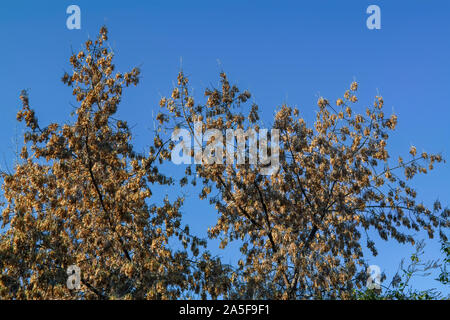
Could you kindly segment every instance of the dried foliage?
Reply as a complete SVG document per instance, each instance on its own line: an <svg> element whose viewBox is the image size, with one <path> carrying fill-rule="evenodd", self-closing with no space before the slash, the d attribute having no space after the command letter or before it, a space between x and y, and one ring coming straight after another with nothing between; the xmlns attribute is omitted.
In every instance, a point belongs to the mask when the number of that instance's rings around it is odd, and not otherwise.
<svg viewBox="0 0 450 320"><path fill-rule="evenodd" d="M386 118L383 109L384 102L382 96L377 96L372 106L367 108L363 114L354 105L358 100L356 96L357 83L353 82L342 98L337 99L335 105L323 98L318 99L317 118L313 127L309 127L297 109L284 105L277 111L271 129L278 129L280 133L279 153L280 167L269 175L261 174L262 165L246 164L209 164L204 157L203 163L188 168L181 184L187 183L190 176L193 184L197 184L197 175L202 181L203 187L199 198L209 198L220 215L216 225L209 229L209 237L222 239L222 247L235 240L241 241L241 251L244 256L232 278L235 297L283 299L328 298L349 298L352 290L365 284L366 278L362 248L364 232L367 247L376 255L375 245L367 232L370 228L377 231L382 239L402 243L416 243L410 231L426 230L431 238L438 229L441 237L446 238L443 229L449 227L448 210L442 211L440 203L436 202L432 210L416 200L416 191L407 184L417 173L425 174L443 160L441 156L427 153L418 154L415 147L410 148L410 156L406 161L401 158L394 164L387 149L388 134L395 129L397 122L396 114ZM254 104L245 109L250 93L232 86L224 73L220 74L221 88L205 90L206 102L195 105L194 97L190 95L187 78L181 71L178 76L178 83L171 96L162 98L160 104L164 111L158 117L162 126L188 128L194 137L194 122L203 121L203 131L211 128L219 129L225 137L227 129L260 131L258 106Z"/></svg>
<svg viewBox="0 0 450 320"><path fill-rule="evenodd" d="M159 172L157 165L168 154L164 144L156 143L146 155L136 153L130 143L131 133L127 123L113 118L121 99L122 89L139 83L139 68L123 74L114 72L113 54L106 45L107 31L103 26L96 41L86 41L85 50L71 57L72 74L65 74L61 81L73 88L73 94L79 103L72 124L51 124L44 128L40 127L25 91L21 96L23 106L16 118L25 123L28 130L24 136L25 144L21 153L22 160L15 168L12 174L3 173L3 191L7 203L1 218L3 229L0 242L0 298L13 299L113 299L117 298L150 299L171 299L190 296L205 296L208 292L215 298L220 292L223 272L217 259L206 252L200 253L205 241L189 235L189 229L181 226L181 197L172 202L167 198L160 204L152 203L152 194L159 185L171 185L171 180ZM82 284L81 291L70 290L66 287L67 269L71 264L81 267ZM179 251L168 244L171 238L180 239Z"/></svg>
<svg viewBox="0 0 450 320"><path fill-rule="evenodd" d="M139 68L123 74L115 72L112 52L105 44L107 32L103 26L96 41L86 41L85 50L69 58L74 72L64 75L63 82L71 87L78 103L72 123L40 127L26 92L21 95L23 105L17 118L28 126L20 162L11 173L2 173L5 205L1 219L3 229L0 241L0 298L15 299L165 299L200 297L296 299L319 298L350 298L354 288L363 285L366 277L362 247L365 243L376 254L374 242L367 236L367 230L374 228L384 240L415 244L411 232L426 230L431 238L436 231L449 226L447 210L442 210L438 201L431 210L416 200L416 191L406 183L418 173L426 173L443 160L440 155L420 153L412 146L409 159L392 163L387 150L388 133L396 128L397 116L385 117L381 96L362 115L355 105L357 84L353 83L335 105L323 98L319 98L317 117L313 127L308 126L297 110L284 105L276 112L272 128L280 131L279 168L268 175L261 174L262 164L212 164L190 165L179 182L181 187L190 182L201 185L200 198L209 198L219 214L218 223L207 231L210 238L220 238L223 249L232 241L240 241L243 258L233 270L203 249L206 241L189 234L189 228L181 225L183 198L154 203L152 196L160 187L175 183L158 169L162 162L169 161L173 142L157 135L147 155L134 152L129 125L113 117L119 105L123 88L139 83ZM204 130L250 129L260 132L259 108L254 104L246 108L250 93L231 86L225 74L220 75L221 89L205 89L206 103L196 105L188 87L188 80L181 71L171 97L161 98L162 111L157 118L162 129L186 127L194 134L193 122L202 121ZM82 288L78 292L66 287L66 268L71 265L79 265L82 275Z"/></svg>

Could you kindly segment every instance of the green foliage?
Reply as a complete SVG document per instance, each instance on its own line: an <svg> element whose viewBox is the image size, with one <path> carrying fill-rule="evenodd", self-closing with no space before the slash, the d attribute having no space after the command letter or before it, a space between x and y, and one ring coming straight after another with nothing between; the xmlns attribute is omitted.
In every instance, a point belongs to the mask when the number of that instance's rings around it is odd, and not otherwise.
<svg viewBox="0 0 450 320"><path fill-rule="evenodd" d="M430 275L430 270L439 268L438 261L432 260L425 262L421 259L424 253L424 249L425 243L422 241L417 244L415 252L410 257L409 265L405 268L404 265L404 259L400 262L399 270L393 278L388 286L380 285L382 289L368 289L354 290L354 299L359 300L431 300L442 299L442 294L435 289L419 290L413 288L410 284L410 280L415 276L421 276L425 277ZM447 255L446 261L448 262L448 245L447 247L447 251L443 250ZM448 281L448 272L446 275ZM441 277L446 277L441 274Z"/></svg>
<svg viewBox="0 0 450 320"><path fill-rule="evenodd" d="M447 241L442 243L442 248L441 250L445 256L443 263L441 267L441 274L440 274L438 279L437 280L441 282L443 284L448 285L450 282L449 277L449 273L447 269L448 266L450 262L450 242Z"/></svg>

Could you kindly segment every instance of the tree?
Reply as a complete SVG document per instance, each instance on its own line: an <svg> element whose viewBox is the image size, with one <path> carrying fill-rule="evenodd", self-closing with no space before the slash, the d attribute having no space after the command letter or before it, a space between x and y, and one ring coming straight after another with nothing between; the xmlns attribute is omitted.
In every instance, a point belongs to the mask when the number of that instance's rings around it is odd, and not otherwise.
<svg viewBox="0 0 450 320"><path fill-rule="evenodd" d="M78 103L72 123L66 124L53 123L41 129L25 91L21 93L22 108L16 116L19 121L25 122L27 129L21 154L21 162L16 165L13 173L2 172L4 195L6 202L1 219L3 229L0 240L0 299L109 299L122 298L145 299L171 299L190 296L215 297L226 289L226 270L207 251L199 252L206 242L189 234L189 228L181 226L181 213L182 197L171 201L167 197L160 205L152 202L152 194L159 185L171 185L172 181L158 170L158 165L169 153L157 137L147 155L135 152L131 143L132 134L127 123L114 118L120 102L123 88L139 83L139 68L126 73L114 73L113 54L106 45L107 31L103 26L96 41L87 40L84 51L69 57L74 72L64 74L62 81L71 87ZM81 290L71 290L66 286L67 270L73 264L81 269ZM169 246L169 239L179 239L179 249Z"/></svg>
<svg viewBox="0 0 450 320"><path fill-rule="evenodd" d="M162 127L175 130L187 129L194 138L209 129L220 130L213 138L206 138L206 154L200 155L191 150L198 163L188 166L184 177L180 181L181 185L201 179L203 187L199 198L208 198L219 213L217 224L209 230L209 238L220 238L223 249L230 241L241 241L241 251L244 256L233 276L235 296L278 299L351 298L353 290L364 285L367 278L362 248L364 237L368 248L377 255L375 244L367 231L373 229L385 240L414 244L415 240L410 231L425 230L431 238L438 229L442 239L446 238L441 229L449 227L448 210L441 211L440 203L436 202L433 209L426 208L424 204L416 200L416 192L408 183L417 173L425 174L444 159L438 154L417 153L415 146L410 147L410 159L393 162L387 149L389 134L397 125L397 115L386 117L383 110L384 102L382 96L377 96L372 106L367 108L364 115L360 108L354 107L358 85L354 81L341 99L332 104L325 98L318 99L317 119L313 127L308 126L297 109L284 105L277 111L271 128L279 131L279 146L274 138L268 155L279 157L279 168L268 172L267 164L250 162L238 164L238 155L234 154L235 163L223 161L225 155L216 136L226 136L228 129L246 131L249 140L253 130L264 135L260 125L258 106L246 104L252 94L231 85L225 73L220 74L221 88L209 88L205 90L206 102L196 103L189 89L189 80L181 70L171 97L163 97L160 102L163 111L157 116ZM251 153L250 143L246 143L245 152ZM230 144L238 151L234 137ZM211 157L217 160L211 164Z"/></svg>
<svg viewBox="0 0 450 320"><path fill-rule="evenodd" d="M39 124L25 91L21 93L22 107L17 116L27 126L20 161L12 173L2 172L5 205L1 219L3 229L0 240L0 298L15 299L123 299L170 299L190 297L272 299L351 298L355 287L363 286L367 277L362 249L364 232L367 246L376 254L376 247L366 231L372 228L384 239L413 244L415 240L408 230L426 230L431 238L436 231L449 226L448 210L442 210L437 201L432 211L416 200L416 191L406 183L418 173L425 173L444 159L439 155L423 153L418 156L415 146L410 149L411 159L392 164L387 149L388 132L396 127L397 116L384 117L382 97L376 97L374 105L366 110L366 115L357 113L352 106L356 101L356 82L333 107L324 97L318 100L317 120L311 129L299 115L299 111L284 105L277 111L270 135L270 149L265 148L257 104L246 109L250 93L231 86L225 74L220 75L222 87L205 89L206 103L196 105L189 91L187 78L181 71L171 97L161 99L160 127L147 154L135 152L132 142L132 133L127 123L114 117L124 88L138 84L140 71L136 68L126 73L114 73L113 54L106 45L108 31L103 27L97 40L86 42L85 49L69 58L74 72L64 74L62 81L72 88L77 101L73 121L67 124L53 123L43 128ZM152 197L160 185L174 187L175 182L161 171L161 164L172 159L177 147L163 129L173 129L175 133L183 127L193 134L215 128L203 154L191 153L199 163L186 167L186 175L179 179L180 186L200 180L200 198L210 200L219 214L218 223L207 231L210 238L221 238L222 249L232 241L240 241L244 259L235 266L226 265L204 249L206 241L190 234L189 227L181 224L183 198L168 199L156 204ZM257 157L259 161L240 162L241 153L233 153L232 159L240 163L221 162L226 154L215 139L226 134L227 129L246 131L247 140L260 136L258 147L268 153ZM66 287L67 269L74 264L81 269L81 288L77 291ZM251 153L253 147L247 142L244 150Z"/></svg>

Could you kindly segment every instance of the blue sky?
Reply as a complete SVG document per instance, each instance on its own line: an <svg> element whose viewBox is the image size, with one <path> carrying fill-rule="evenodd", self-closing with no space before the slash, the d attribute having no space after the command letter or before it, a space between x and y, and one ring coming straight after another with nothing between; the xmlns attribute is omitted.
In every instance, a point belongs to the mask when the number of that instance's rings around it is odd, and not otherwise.
<svg viewBox="0 0 450 320"><path fill-rule="evenodd" d="M70 71L68 60L72 50L77 52L88 36L95 37L101 25L106 24L110 32L110 43L116 54L116 66L121 72L140 65L143 77L139 86L125 91L119 114L134 125L136 144L143 149L152 139L153 117L159 109L157 103L161 95L169 94L181 64L185 72L191 76L191 84L197 94L206 86L217 85L219 72L223 69L240 88L249 89L263 113L263 119L269 123L275 109L284 102L298 107L308 122L315 114L317 97L323 96L331 100L341 97L352 81L359 81L359 107L364 109L378 93L384 96L386 113L395 111L400 123L389 141L392 155L407 154L410 145L415 145L418 151L440 152L449 160L450 118L450 41L450 1L368 1L356 0L334 1L247 1L243 0L215 1L24 1L0 1L0 73L0 142L0 164L2 169L11 168L14 160L15 138L21 140L22 127L15 122L15 115L20 105L18 97L21 89L29 89L31 103L42 123L67 120L71 109L71 91L60 82L64 71ZM438 166L431 174L417 177L415 184L419 198L429 205L438 197L444 205L450 205L450 164ZM217 217L207 203L196 199L192 190L187 190L193 197L185 203L186 221L197 234L204 235L207 227L212 225ZM402 258L413 252L413 248L379 240L379 255L368 259L392 276ZM81 30L67 30L66 25L66 7L76 3L81 9ZM381 9L381 30L369 30L366 26L366 7L376 3ZM415 279L412 283L418 288L436 287L445 293L450 291L428 277ZM439 242L427 241L426 258L439 258ZM236 245L224 252L219 250L214 241L210 249L233 261L236 253ZM175 190L162 190L171 193Z"/></svg>

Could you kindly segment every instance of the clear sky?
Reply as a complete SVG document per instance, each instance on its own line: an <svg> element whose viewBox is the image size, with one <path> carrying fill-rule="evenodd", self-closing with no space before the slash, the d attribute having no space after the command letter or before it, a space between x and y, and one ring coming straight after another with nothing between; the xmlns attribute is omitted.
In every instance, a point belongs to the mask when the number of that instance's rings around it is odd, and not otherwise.
<svg viewBox="0 0 450 320"><path fill-rule="evenodd" d="M31 103L43 125L51 121L66 121L71 110L71 91L59 81L65 70L70 71L68 60L72 50L77 52L88 37L94 38L102 24L109 27L111 44L116 54L116 66L121 72L140 65L143 77L139 86L125 91L119 114L134 125L136 144L144 149L152 139L153 117L159 109L157 103L160 97L170 92L181 64L185 72L190 75L195 92L200 94L206 86L217 85L219 72L223 69L241 89L250 89L268 124L276 107L284 102L299 107L306 120L311 121L316 109L317 97L323 96L333 101L344 93L352 81L359 81L359 107L364 109L378 93L384 97L386 113L395 112L399 119L399 125L389 141L392 155L407 154L410 146L414 144L419 152L442 153L450 162L450 109L450 1L380 1L376 0L254 1L237 0L219 1L173 1L97 1L25 1L0 1L0 142L0 164L2 169L11 168L14 160L15 139L21 140L22 127L15 122L15 115L20 105L18 97L21 89L29 89ZM450 163L438 166L432 173L414 180L419 197L429 206L437 198L445 205L450 205ZM205 235L205 230L214 223L216 216L208 204L197 199L192 190L187 190L193 197L185 204L186 221L198 235ZM379 256L369 258L370 264L378 264L391 278L402 257L408 258L414 248L378 240ZM68 30L66 26L66 7L76 3L81 9L81 30ZM367 7L373 3L381 8L381 30L370 30L366 27ZM421 289L435 287L449 295L449 291L431 277L414 279L414 287ZM440 258L439 242L427 241L426 258ZM224 252L217 249L217 242L213 242L210 250L234 261L237 252L236 245ZM161 190L173 194L183 190Z"/></svg>

